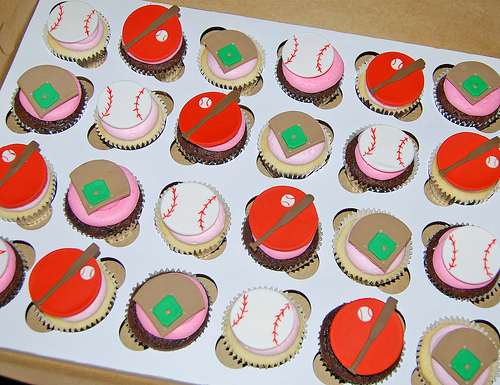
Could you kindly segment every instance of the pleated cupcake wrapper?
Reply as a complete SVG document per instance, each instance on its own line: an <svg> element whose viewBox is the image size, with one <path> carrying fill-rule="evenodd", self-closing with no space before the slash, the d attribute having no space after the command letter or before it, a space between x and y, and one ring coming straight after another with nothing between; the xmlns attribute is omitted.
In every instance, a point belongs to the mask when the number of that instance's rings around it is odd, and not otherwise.
<svg viewBox="0 0 500 385"><path fill-rule="evenodd" d="M436 329L453 324L464 325L481 332L488 337L498 350L499 348L491 337L489 337L487 332L477 323L461 317L443 317L426 328L421 337L418 344L416 354L417 368L420 378L425 385L434 385L429 378L426 377L422 369L422 360L429 359L429 366L432 359L431 352L422 352L422 344L425 336ZM486 385L494 383L499 374L498 359L491 365L491 373Z"/></svg>
<svg viewBox="0 0 500 385"><path fill-rule="evenodd" d="M6 305L10 302L16 297L20 290L23 285L24 281L26 277L26 272L28 269L28 263L22 251L12 242L7 238L0 236L0 240L7 242L15 251L19 255L22 260L23 268L23 273L21 278L17 284L16 288L12 294L8 297L4 298L4 300L0 302L0 308Z"/></svg>
<svg viewBox="0 0 500 385"><path fill-rule="evenodd" d="M141 283L137 283L133 288L130 294L125 310L125 326L129 334L134 341L140 345L145 347L150 348L150 346L144 343L134 334L129 325L128 316L128 310L131 305L132 296L138 288L145 284L148 280L165 273L177 273L186 275L191 277L197 280L205 289L208 299L209 304L208 307L208 314L207 325L210 321L212 309L211 304L212 306L213 302L209 292L203 283L204 282L199 281L196 276L192 273L188 272L184 270L176 269L159 269L161 270L156 270L152 273L149 273L148 278L144 279ZM195 342L203 333L206 328L206 327L189 343L191 344ZM151 349L155 349L152 346Z"/></svg>
<svg viewBox="0 0 500 385"><path fill-rule="evenodd" d="M113 273L106 268L105 264L101 261L97 260L102 272L110 279L114 286L113 293L109 302L103 302L97 311L91 316L84 320L76 322L73 327L66 327L69 322L65 321L60 321L64 324L58 324L58 317L50 316L46 315L35 306L34 307L34 312L40 322L48 328L48 329L71 333L83 331L87 330L95 326L104 319L110 312L115 302L118 288L118 283ZM111 290L109 287L107 290Z"/></svg>
<svg viewBox="0 0 500 385"><path fill-rule="evenodd" d="M429 181L429 185L431 189L435 196L446 204L450 205L454 203L462 205L475 205L480 204L488 200L499 190L500 186L500 181L498 181L496 185L490 194L486 198L482 199L474 199L463 201L457 198L453 193L447 193L438 181L431 171L433 162L442 143L433 150L428 165ZM460 190L455 187L450 184L450 188Z"/></svg>
<svg viewBox="0 0 500 385"><path fill-rule="evenodd" d="M263 263L251 255L248 248L243 239L243 229L246 221L246 217L242 223L241 230L241 240L243 245L247 251L249 255L253 258L256 263L265 268L276 271L289 272L296 271L313 262L317 257L317 253L320 248L322 243L322 239L323 235L321 223L318 220L318 226L317 230L318 234L318 243L310 258L302 262L295 266L285 267L279 268L281 267L271 267Z"/></svg>
<svg viewBox="0 0 500 385"><path fill-rule="evenodd" d="M444 76L445 78L451 69L448 69L439 75L434 84L433 91L433 96L435 104L439 112L447 119L453 123L465 127L473 127L479 130L481 130L485 128L495 121L500 117L500 107L495 115L486 121L481 124L476 122L469 121L469 122L461 120L446 111L441 104L438 99L437 94L437 86Z"/></svg>
<svg viewBox="0 0 500 385"><path fill-rule="evenodd" d="M155 205L154 214L154 219L155 227L165 243L167 244L172 251L187 255L192 255L199 259L204 259L219 248L225 240L231 224L231 216L228 205L218 191L218 190L209 184L198 182L191 182L194 183L199 183L211 189L216 195L225 210L227 224L221 232L212 241L221 239L219 241L215 242L207 248L203 249L199 248L195 251L185 250L172 245L168 239L164 234L160 226L161 216L161 205L160 203L167 190L163 191ZM191 245L185 244L187 248L197 249L197 245ZM178 241L179 243L183 242Z"/></svg>
<svg viewBox="0 0 500 385"><path fill-rule="evenodd" d="M73 62L77 63L84 68L95 68L104 62L107 56L107 50L106 48L108 44L110 39L111 33L110 25L108 21L101 13L97 11L99 17L102 22L106 25L107 29L107 34L104 45L104 49L99 50L94 52L94 50L88 50L92 51L89 56L84 58L80 58L69 56L64 55L56 51L52 48L48 42L47 37L49 33L48 30L47 24L45 24L43 29L42 36L44 42L47 48L52 54L61 59L66 61ZM77 53L80 51L75 51L73 52Z"/></svg>
<svg viewBox="0 0 500 385"><path fill-rule="evenodd" d="M325 136L325 140L328 147L325 159L320 165L313 167L305 173L300 174L296 173L283 172L279 168L279 166L273 165L270 161L266 159L262 151L262 136L265 129L269 126L269 122L266 123L259 133L258 137L258 141L259 157L261 159L264 166L269 172L277 177L282 177L292 179L303 179L325 166L331 154L333 148L332 147L333 138L330 135L327 129L323 129Z"/></svg>
<svg viewBox="0 0 500 385"><path fill-rule="evenodd" d="M385 115L396 115L405 114L413 110L420 102L424 92L423 90L415 101L407 105L400 107L396 107L389 109L383 106L376 105L374 101L372 101L368 98L362 97L360 91L360 87L366 87L366 84L360 85L359 83L360 75L367 70L369 64L373 58L361 64L358 70L356 76L355 83L355 87L357 95L363 104L371 110L378 113Z"/></svg>
<svg viewBox="0 0 500 385"><path fill-rule="evenodd" d="M344 165L349 181L357 188L364 191L368 191L380 193L396 191L407 185L415 176L418 170L420 164L419 163L418 150L415 144L412 139L411 139L415 149L415 155L413 161L413 168L412 172L408 178L404 182L399 185L392 188L387 188L372 186L370 186L356 179L352 174L346 161L346 152L348 144L352 142L356 136L360 134L365 130L371 127L371 125L366 125L351 134L344 145L343 152Z"/></svg>
<svg viewBox="0 0 500 385"><path fill-rule="evenodd" d="M154 91L148 91L149 93L156 102L161 110L163 114L163 119L160 130L152 130L143 137L132 141L122 140L113 137L111 134L103 133L98 123L99 120L97 106L94 112L94 120L97 133L99 137L106 145L123 150L134 150L140 148L145 147L154 142L161 135L164 130L166 124L167 118L167 111L166 107L164 103L157 95ZM135 143L138 139L142 139L142 143ZM129 144L126 142L134 142L133 144Z"/></svg>
<svg viewBox="0 0 500 385"><path fill-rule="evenodd" d="M238 296L234 297L225 310L224 313L221 326L222 332L222 342L228 352L235 360L240 361L244 365L246 364L253 367L266 369L279 366L291 360L298 352L302 347L302 345L307 333L307 321L303 310L300 305L296 303L290 295L276 288L271 288L259 286L259 287L251 289L241 292ZM248 360L243 356L236 353L233 347L230 345L225 332L227 322L230 322L230 312L237 299L248 292L258 289L266 289L275 291L285 296L289 300L290 300L297 310L299 315L302 319L304 325L302 334L300 337L300 341L296 350L284 359L271 364L263 364L255 363L250 360ZM239 350L245 350L242 346ZM269 358L273 356L262 356Z"/></svg>
<svg viewBox="0 0 500 385"><path fill-rule="evenodd" d="M179 143L177 135L178 127L179 122L177 121L176 125L174 130L175 142L177 146L183 155L190 161L194 163L198 163L208 165L215 165L227 163L237 157L247 146L249 142L251 129L249 128L250 124L249 119L245 110L241 109L243 114L245 118L247 134L245 142L241 149L240 149L224 159L218 160L209 161L198 158L186 152Z"/></svg>
<svg viewBox="0 0 500 385"><path fill-rule="evenodd" d="M204 44L201 45L199 50L197 59L198 67L199 71L208 82L217 87L224 89L233 89L238 90L240 94L245 95L247 91L251 90L256 83L260 80L258 79L262 76L262 72L265 67L266 63L266 59L265 52L262 46L256 39L249 35L246 35L251 39L255 45L261 57L261 65L255 78L250 81L233 84L230 83L236 83L236 80L230 80L226 81L223 79L218 78L216 79L211 79L205 72L202 67L201 62L201 54L206 48Z"/></svg>
<svg viewBox="0 0 500 385"><path fill-rule="evenodd" d="M379 213L387 214L392 216L392 214L382 210L362 209L350 214L341 222L339 229L335 231L333 239L333 251L336 262L341 269L348 277L357 282L367 286L379 286L391 282L393 282L402 276L410 261L413 248L411 239L405 247L405 254L403 262L400 267L391 273L384 273L392 275L385 279L377 279L377 276L362 272L363 271L353 272L349 271L347 267L343 265L342 260L336 251L336 247L339 237L346 225L368 215ZM346 255L345 258L349 258Z"/></svg>

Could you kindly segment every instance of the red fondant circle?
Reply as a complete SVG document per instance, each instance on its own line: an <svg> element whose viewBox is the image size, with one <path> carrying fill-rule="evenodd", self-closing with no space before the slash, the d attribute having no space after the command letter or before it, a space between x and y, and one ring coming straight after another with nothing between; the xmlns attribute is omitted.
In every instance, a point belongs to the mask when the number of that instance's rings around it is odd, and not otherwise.
<svg viewBox="0 0 500 385"><path fill-rule="evenodd" d="M86 265L94 269L93 277L89 279L83 279L78 272L54 292L41 306L41 311L47 314L58 317L67 317L75 315L83 311L93 303L100 289L102 280L100 268L95 259L91 259ZM33 268L29 282L29 289L31 297L33 301L41 299L63 276L82 253L80 249L67 248L53 251L40 260Z"/></svg>
<svg viewBox="0 0 500 385"><path fill-rule="evenodd" d="M236 100L221 112L211 118L196 131L190 137L189 141L197 145L205 147L211 147L225 143L234 137L237 133L241 125L243 117L241 110ZM217 104L226 96L224 93L214 92L207 92L198 95L189 100L181 110L179 118L179 128L182 133L186 133L204 118L212 109Z"/></svg>
<svg viewBox="0 0 500 385"><path fill-rule="evenodd" d="M48 170L44 159L38 151L35 151L22 166L13 176L6 180L2 187L0 187L0 206L9 209L20 207L28 204L37 198L43 191L46 185L48 176ZM5 176L12 164L12 161L19 156L26 146L23 144L11 144L0 148L0 180Z"/></svg>
<svg viewBox="0 0 500 385"><path fill-rule="evenodd" d="M369 337L371 330L384 306L384 302L371 298L364 298L345 304L338 312L333 319L330 332L330 342L334 353L343 366L350 367L358 356ZM372 375L380 373L389 368L398 358L402 352L404 341L404 330L402 322L396 312L394 311L385 327L369 348L365 356L356 370L358 374L365 375ZM358 315L358 310L363 307L371 308L372 316L371 320L367 322L363 322Z"/></svg>
<svg viewBox="0 0 500 385"><path fill-rule="evenodd" d="M490 156L500 161L500 151L498 147L494 148L474 159L464 163L450 171L446 175L446 180L456 187L468 191L479 191L492 186L497 183L500 177L500 166L494 167L487 166L487 160ZM466 156L482 144L488 141L488 138L476 133L463 132L454 135L445 140L441 145L437 153L436 159L438 168L442 170L454 164Z"/></svg>
<svg viewBox="0 0 500 385"><path fill-rule="evenodd" d="M296 204L307 194L296 188L288 186L275 186L263 192L256 198L252 204L249 215L249 225L253 236L257 239L263 235L276 224L281 217L292 208L281 205L282 198L286 195L292 195ZM314 203L312 203L296 217L287 224L279 228L266 239L262 244L265 246L278 251L293 251L305 246L312 240L318 228L318 215Z"/></svg>
<svg viewBox="0 0 500 385"><path fill-rule="evenodd" d="M424 76L422 70L418 70L396 82L390 83L384 86L377 91L373 97L382 104L394 107L400 107L412 103L421 95L424 85ZM394 60L398 63L402 63L403 68L414 62L414 59L402 53L396 52L387 52L376 56L370 62L366 71L366 83L368 87L374 87L387 80L399 70L391 65Z"/></svg>
<svg viewBox="0 0 500 385"><path fill-rule="evenodd" d="M133 45L129 50L130 54L141 61L153 63L164 60L171 55L175 53L182 39L182 28L179 20L177 16L173 16L159 27L145 36ZM124 46L142 33L155 20L168 10L168 8L160 5L151 4L139 8L130 14L123 25L122 36L122 41ZM156 36L157 32L165 30L168 35L165 41L159 41Z"/></svg>

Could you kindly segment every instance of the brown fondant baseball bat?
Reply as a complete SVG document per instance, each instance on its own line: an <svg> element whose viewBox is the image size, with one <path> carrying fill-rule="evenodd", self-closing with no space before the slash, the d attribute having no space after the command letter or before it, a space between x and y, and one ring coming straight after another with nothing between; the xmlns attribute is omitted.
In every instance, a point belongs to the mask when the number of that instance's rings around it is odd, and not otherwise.
<svg viewBox="0 0 500 385"><path fill-rule="evenodd" d="M0 189L5 182L19 171L20 169L34 152L39 150L39 146L37 142L31 141L23 150L14 160L7 171L7 172L4 176L0 181Z"/></svg>
<svg viewBox="0 0 500 385"><path fill-rule="evenodd" d="M369 87L370 92L374 95L378 90L386 85L391 83L396 82L406 77L412 73L420 69L425 69L425 61L421 58L413 62L407 66L398 71L385 81L373 87Z"/></svg>

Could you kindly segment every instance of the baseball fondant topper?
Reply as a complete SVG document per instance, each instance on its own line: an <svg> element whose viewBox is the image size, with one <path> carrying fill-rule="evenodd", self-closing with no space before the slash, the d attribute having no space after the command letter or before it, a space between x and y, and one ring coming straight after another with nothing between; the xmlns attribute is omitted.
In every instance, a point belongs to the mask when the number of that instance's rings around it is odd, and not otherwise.
<svg viewBox="0 0 500 385"><path fill-rule="evenodd" d="M52 9L49 15L47 23L47 29L52 36L59 41L67 43L74 43L82 41L92 35L98 27L99 17L98 12L85 2L77 1L67 1L59 4Z"/></svg>

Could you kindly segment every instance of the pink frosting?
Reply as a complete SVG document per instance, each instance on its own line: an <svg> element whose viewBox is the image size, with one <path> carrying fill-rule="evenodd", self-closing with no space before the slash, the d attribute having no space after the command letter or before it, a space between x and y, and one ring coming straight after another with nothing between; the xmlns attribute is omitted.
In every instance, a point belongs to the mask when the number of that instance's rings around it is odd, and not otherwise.
<svg viewBox="0 0 500 385"><path fill-rule="evenodd" d="M220 234L224 227L225 226L226 216L224 208L221 202L219 202L219 211L218 216L214 224L208 229L197 235L183 235L175 232L169 229L169 230L176 239L186 244L193 245L197 245L205 243L210 241Z"/></svg>
<svg viewBox="0 0 500 385"><path fill-rule="evenodd" d="M77 51L84 51L89 50L93 48L100 42L102 38L104 33L104 29L103 24L100 18L98 20L98 25L95 31L88 37L76 43L66 43L59 41L58 42L59 45L70 50Z"/></svg>
<svg viewBox="0 0 500 385"><path fill-rule="evenodd" d="M275 157L280 161L287 164L294 165L303 165L311 162L318 158L321 154L325 148L326 142L322 142L315 145L311 147L306 150L300 152L287 158L284 153L272 129L270 129L267 140L269 148Z"/></svg>
<svg viewBox="0 0 500 385"><path fill-rule="evenodd" d="M307 245L298 249L291 251L278 251L270 248L262 244L258 246L260 249L269 256L275 259L282 260L290 259L298 256L304 252L309 247L312 242L312 239ZM257 240L253 236L254 241Z"/></svg>
<svg viewBox="0 0 500 385"><path fill-rule="evenodd" d="M124 167L120 166L120 167L124 172L130 185L130 195L99 209L91 214L87 213L83 205L73 184L70 184L67 196L69 205L72 211L80 221L90 226L103 227L116 224L126 219L133 211L139 198L140 190L136 180L132 173Z"/></svg>
<svg viewBox="0 0 500 385"><path fill-rule="evenodd" d="M436 273L443 282L452 287L460 289L474 289L481 288L486 286L493 281L494 278L484 283L478 284L470 284L457 279L446 269L443 259L442 252L444 244L449 235L453 233L454 229L449 229L446 233L442 235L438 243L438 244L434 250L432 262Z"/></svg>
<svg viewBox="0 0 500 385"><path fill-rule="evenodd" d="M202 293L205 305L204 309L200 311L166 335L162 338L153 324L140 305L136 304L136 314L141 324L146 331L156 337L171 340L178 340L186 338L190 336L200 328L205 320L209 305L207 296L204 288L199 281L194 278L187 276L187 277L194 282L200 291ZM170 273L174 275L178 273Z"/></svg>
<svg viewBox="0 0 500 385"><path fill-rule="evenodd" d="M133 127L124 129L120 128L115 128L106 123L101 119L99 119L100 124L104 130L114 137L121 140L134 140L143 137L149 133L155 125L157 121L158 117L159 109L157 104L155 100L153 99L150 113L146 119L137 125Z"/></svg>
<svg viewBox="0 0 500 385"><path fill-rule="evenodd" d="M370 100L376 100L376 104L384 108L389 109L394 109L403 106L393 106L381 103L378 99L375 98L375 97L370 91L366 83L365 84L365 91L367 94Z"/></svg>
<svg viewBox="0 0 500 385"><path fill-rule="evenodd" d="M174 53L173 53L164 59L157 61L152 61L150 62L139 59L133 55L129 52L127 52L128 55L136 60L144 63L153 64L160 64L166 62L174 57L180 49L182 45L183 41L181 38L179 44Z"/></svg>
<svg viewBox="0 0 500 385"><path fill-rule="evenodd" d="M445 79L444 86L444 90L447 100L455 107L459 110L471 116L485 116L497 111L500 105L500 88L498 88L482 99L473 105L469 102L451 82L447 79Z"/></svg>
<svg viewBox="0 0 500 385"><path fill-rule="evenodd" d="M16 266L16 260L15 253L11 246L6 242L2 240L6 247L8 255L8 260L5 272L0 276L0 293L4 291L12 281L15 272Z"/></svg>
<svg viewBox="0 0 500 385"><path fill-rule="evenodd" d="M355 150L355 156L356 162L361 171L366 175L374 179L381 180L388 180L396 177L404 172L405 170L394 172L386 172L380 171L374 168L367 163L362 156L359 149L359 145L356 145Z"/></svg>
<svg viewBox="0 0 500 385"><path fill-rule="evenodd" d="M29 114L38 119L44 121L54 121L62 119L67 117L74 112L77 108L80 102L82 92L79 80L71 73L70 73L74 80L77 85L78 91L78 95L70 99L46 114L45 114L42 119L31 105L26 96L20 89L19 92L19 99L21 104Z"/></svg>
<svg viewBox="0 0 500 385"><path fill-rule="evenodd" d="M207 63L210 69L215 76L221 79L228 80L233 80L241 78L249 74L256 67L257 63L257 58L251 60L225 73L222 70L214 56L208 52Z"/></svg>
<svg viewBox="0 0 500 385"><path fill-rule="evenodd" d="M342 78L344 71L344 63L339 53L332 47L334 51L334 60L331 66L326 73L312 78L307 78L296 75L288 69L284 63L282 63L282 69L286 79L294 88L307 93L316 93L328 89L334 85Z"/></svg>
<svg viewBox="0 0 500 385"><path fill-rule="evenodd" d="M442 385L459 385L457 381L453 379L441 365L434 359L432 359L432 366L434 373ZM450 325L441 328L435 332L431 339L430 346L431 354L434 349L442 338L449 333L457 329L468 328L464 325ZM487 383L491 370L489 366L474 383L469 385L483 385Z"/></svg>
<svg viewBox="0 0 500 385"><path fill-rule="evenodd" d="M240 141L244 134L246 129L246 122L244 114L242 112L242 120L239 128L236 134L233 138L226 142L222 144L210 147L207 147L199 146L205 149L210 151L219 152L227 150L233 148Z"/></svg>

